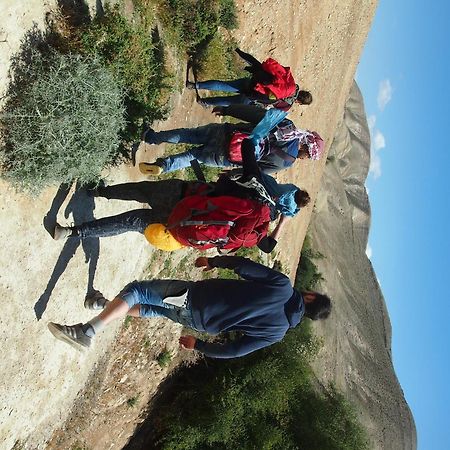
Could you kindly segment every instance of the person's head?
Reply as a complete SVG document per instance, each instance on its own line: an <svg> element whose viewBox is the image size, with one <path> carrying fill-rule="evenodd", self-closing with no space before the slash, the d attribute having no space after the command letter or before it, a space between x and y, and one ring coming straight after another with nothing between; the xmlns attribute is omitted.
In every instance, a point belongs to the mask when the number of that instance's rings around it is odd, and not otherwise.
<svg viewBox="0 0 450 450"><path fill-rule="evenodd" d="M309 105L312 103L313 99L311 93L308 91L300 90L297 97L296 102L303 105Z"/></svg>
<svg viewBox="0 0 450 450"><path fill-rule="evenodd" d="M308 144L303 143L299 145L298 155L297 158L300 159L306 159L310 158L309 148Z"/></svg>
<svg viewBox="0 0 450 450"><path fill-rule="evenodd" d="M308 291L306 292L302 292L302 294L305 306L305 316L313 320L320 320L328 318L330 314L332 307L330 298L328 296L315 292Z"/></svg>
<svg viewBox="0 0 450 450"><path fill-rule="evenodd" d="M304 207L308 205L310 201L310 197L307 191L306 191L299 189L298 189L295 194L295 199L296 203L299 208Z"/></svg>

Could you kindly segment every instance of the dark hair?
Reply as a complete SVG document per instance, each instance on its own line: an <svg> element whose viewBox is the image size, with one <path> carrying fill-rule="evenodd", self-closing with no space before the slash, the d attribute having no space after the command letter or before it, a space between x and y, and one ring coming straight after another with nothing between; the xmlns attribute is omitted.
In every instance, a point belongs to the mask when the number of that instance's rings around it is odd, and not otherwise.
<svg viewBox="0 0 450 450"><path fill-rule="evenodd" d="M297 97L296 101L301 104L306 105L308 105L312 103L313 99L312 94L308 91L300 90Z"/></svg>
<svg viewBox="0 0 450 450"><path fill-rule="evenodd" d="M309 148L308 144L302 143L304 144L301 144L299 149L298 152L298 158L302 159L302 156L309 158L310 158L310 155Z"/></svg>
<svg viewBox="0 0 450 450"><path fill-rule="evenodd" d="M310 197L307 191L305 191L300 189L299 188L295 194L295 200L298 206L299 207L303 207L307 206L310 201Z"/></svg>
<svg viewBox="0 0 450 450"><path fill-rule="evenodd" d="M328 318L330 314L332 308L330 299L328 296L314 292L315 296L315 300L305 304L305 316L313 320L319 320Z"/></svg>

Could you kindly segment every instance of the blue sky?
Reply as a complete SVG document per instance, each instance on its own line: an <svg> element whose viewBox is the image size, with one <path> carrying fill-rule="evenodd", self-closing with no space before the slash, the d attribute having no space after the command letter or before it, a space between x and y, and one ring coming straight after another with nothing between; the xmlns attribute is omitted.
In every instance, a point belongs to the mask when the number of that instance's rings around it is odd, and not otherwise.
<svg viewBox="0 0 450 450"><path fill-rule="evenodd" d="M418 433L419 449L450 450L450 297L448 291L450 280L450 224L450 88L450 3L442 0L431 2L396 0L381 0L357 71L357 80L363 94L372 137L371 169L366 183L372 208L372 222L369 239L368 253L371 258L389 310L393 332L393 356L396 372L414 416Z"/></svg>

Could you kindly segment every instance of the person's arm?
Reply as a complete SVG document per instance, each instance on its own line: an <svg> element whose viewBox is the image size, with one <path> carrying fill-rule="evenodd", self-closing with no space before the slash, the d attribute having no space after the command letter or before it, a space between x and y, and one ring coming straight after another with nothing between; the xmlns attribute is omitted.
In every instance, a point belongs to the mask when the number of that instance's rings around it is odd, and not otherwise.
<svg viewBox="0 0 450 450"><path fill-rule="evenodd" d="M269 236L277 241L278 241L282 228L283 229L288 217L281 214L280 218L276 226L273 231Z"/></svg>
<svg viewBox="0 0 450 450"><path fill-rule="evenodd" d="M270 345L276 342L276 339L262 338L257 338L244 335L243 337L235 341L222 344L214 343L210 343L197 339L193 336L188 335L180 337L179 342L182 347L192 350L194 349L209 357L226 359L240 357Z"/></svg>
<svg viewBox="0 0 450 450"><path fill-rule="evenodd" d="M212 113L218 116L228 116L251 123L255 125L261 121L266 114L266 110L258 106L252 105L236 104L238 105L222 106L218 106L212 109Z"/></svg>
<svg viewBox="0 0 450 450"><path fill-rule="evenodd" d="M278 223L272 233L261 240L257 245L260 250L266 253L272 252L278 243L278 239L287 217L282 214Z"/></svg>
<svg viewBox="0 0 450 450"><path fill-rule="evenodd" d="M202 257L198 258L195 262L196 267L205 267L205 270L210 270L215 267L231 269L237 274L244 279L254 281L261 283L280 286L290 282L289 278L285 275L275 270L246 258L235 256L217 256L210 258Z"/></svg>
<svg viewBox="0 0 450 450"><path fill-rule="evenodd" d="M262 70L261 63L254 57L248 53L244 52L238 48L235 49L235 50L238 55L254 68Z"/></svg>
<svg viewBox="0 0 450 450"><path fill-rule="evenodd" d="M258 164L257 159L256 161L255 147L250 139L243 139L241 146L243 179L248 180L254 177L259 181L261 181L261 171Z"/></svg>

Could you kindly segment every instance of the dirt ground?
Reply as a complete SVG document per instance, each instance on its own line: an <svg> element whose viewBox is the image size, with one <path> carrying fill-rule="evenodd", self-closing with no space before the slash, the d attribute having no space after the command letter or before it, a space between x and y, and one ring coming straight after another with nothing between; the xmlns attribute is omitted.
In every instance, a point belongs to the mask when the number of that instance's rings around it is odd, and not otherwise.
<svg viewBox="0 0 450 450"><path fill-rule="evenodd" d="M93 349L85 354L76 353L72 348L54 339L47 329L47 322L75 323L88 320L91 316L81 305L87 289L94 286L108 297L114 296L130 279L159 275L166 264L164 257L150 248L141 237L129 234L83 244L53 242L43 225L43 221L56 218L65 223L113 214L128 208L136 208L137 204L100 200L95 203L72 192L66 197L52 187L35 200L15 192L6 183L0 182L1 255L0 293L3 299L0 341L3 349L2 382L0 393L0 448L47 448L71 448L78 445L91 449L122 448L138 419L140 408L144 406L170 368L161 368L154 358L166 347L174 356L171 367L179 360L176 342L181 328L161 321L134 322L126 328L118 324L102 333ZM318 131L329 145L343 109L376 6L376 1L358 0L283 0L275 4L270 0L245 1L238 0L240 28L233 33L243 48L261 59L271 56L291 67L302 85L313 93L314 103L307 107L297 107L291 116L298 126ZM18 49L21 37L35 22L42 27L45 11L54 6L53 2L3 0L3 15L0 21L0 91L4 89L9 58ZM154 125L156 129L208 123L213 117L194 103L193 93L185 91L172 97L173 112L166 123ZM295 269L312 209L312 205L288 224L279 246L280 257L289 270ZM325 158L321 162L303 161L279 175L279 180L293 182L306 189L314 199L319 189ZM104 175L112 182L143 179L135 168L124 166ZM139 159L164 150L147 147L138 153ZM181 250L170 262L174 267L187 254ZM185 62L178 66L180 77ZM119 340L114 338L120 328Z"/></svg>

